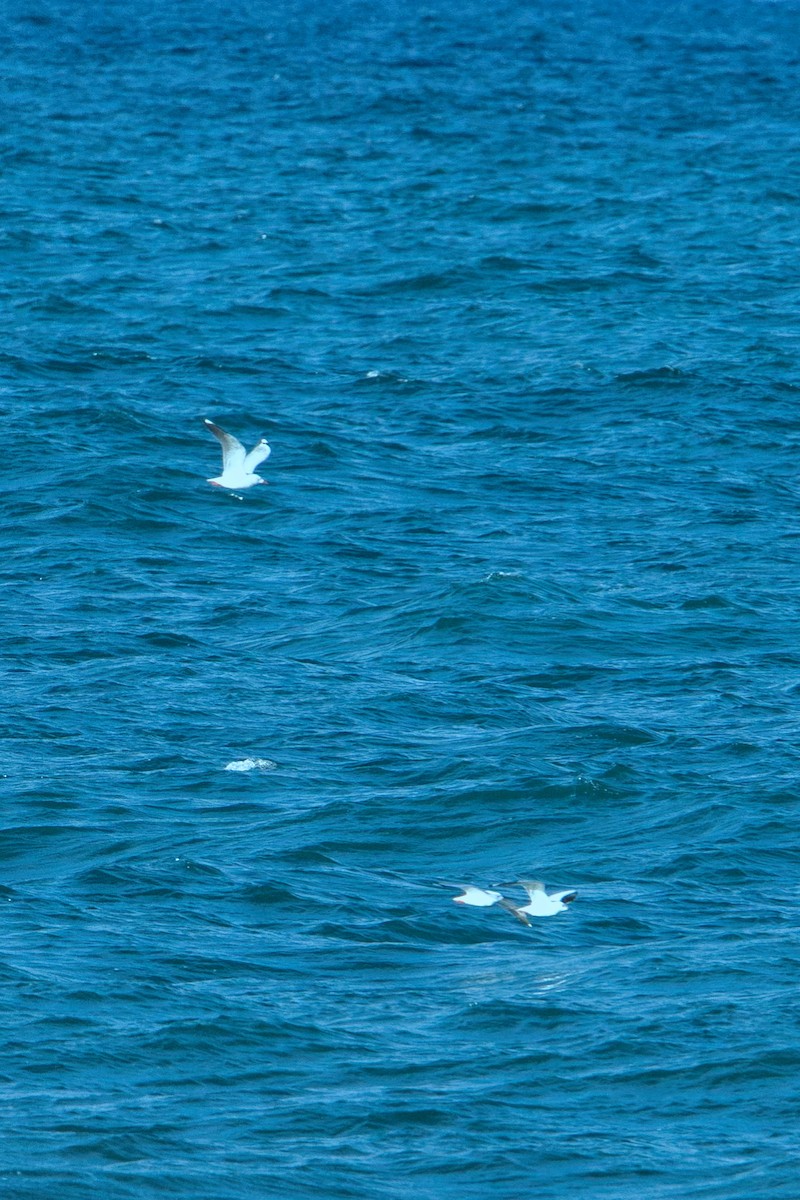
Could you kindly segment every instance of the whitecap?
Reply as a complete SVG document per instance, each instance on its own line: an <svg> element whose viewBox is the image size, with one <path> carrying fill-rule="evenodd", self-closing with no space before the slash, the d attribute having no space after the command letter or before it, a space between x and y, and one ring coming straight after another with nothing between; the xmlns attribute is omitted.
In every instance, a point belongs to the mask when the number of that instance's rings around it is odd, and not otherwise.
<svg viewBox="0 0 800 1200"><path fill-rule="evenodd" d="M224 768L225 771L248 772L254 770L270 770L275 769L277 765L274 761L263 758L245 758L245 759L230 761Z"/></svg>

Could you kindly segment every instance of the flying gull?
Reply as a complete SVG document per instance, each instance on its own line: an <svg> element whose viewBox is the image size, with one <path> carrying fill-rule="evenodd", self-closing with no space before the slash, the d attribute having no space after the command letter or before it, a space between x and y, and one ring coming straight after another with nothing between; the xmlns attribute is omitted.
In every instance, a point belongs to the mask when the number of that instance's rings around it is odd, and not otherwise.
<svg viewBox="0 0 800 1200"><path fill-rule="evenodd" d="M507 910L525 925L531 925L528 916L548 916L564 910L577 896L577 891L570 890L547 894L541 882L528 880L520 880L519 884L527 893L529 900L527 905L516 905L502 895L500 891L483 889L470 885L463 886L463 894L453 898L454 902L474 906L485 907L497 905ZM505 883L499 886L513 886Z"/></svg>
<svg viewBox="0 0 800 1200"><path fill-rule="evenodd" d="M529 903L519 907L518 911L533 916L550 916L562 911L566 911L567 905L574 901L578 894L576 890L572 889L548 894L545 890L544 884L538 881L526 880L520 880L519 884L528 895Z"/></svg>
<svg viewBox="0 0 800 1200"><path fill-rule="evenodd" d="M271 448L264 438L248 453L237 438L227 433L208 419L204 419L204 424L221 444L223 469L222 474L207 481L213 485L231 489L245 489L257 484L263 484L267 481L254 473L254 468L270 456Z"/></svg>

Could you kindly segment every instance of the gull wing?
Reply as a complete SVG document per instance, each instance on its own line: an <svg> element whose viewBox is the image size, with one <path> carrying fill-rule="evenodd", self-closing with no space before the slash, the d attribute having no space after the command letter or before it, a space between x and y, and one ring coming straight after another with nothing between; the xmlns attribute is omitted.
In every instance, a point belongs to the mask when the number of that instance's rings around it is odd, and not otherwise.
<svg viewBox="0 0 800 1200"><path fill-rule="evenodd" d="M542 882L533 880L519 880L519 884L525 891L528 895L529 899L532 901L537 893L545 893L544 885Z"/></svg>
<svg viewBox="0 0 800 1200"><path fill-rule="evenodd" d="M222 449L223 472L233 468L238 468L244 465L246 457L245 448L237 438L227 433L208 419L204 419L204 423L209 430L220 442Z"/></svg>
<svg viewBox="0 0 800 1200"><path fill-rule="evenodd" d="M557 901L560 901L565 904L568 904L572 902L577 898L578 893L575 889L552 893L550 898Z"/></svg>
<svg viewBox="0 0 800 1200"><path fill-rule="evenodd" d="M527 926L531 924L526 915L510 901L504 898L498 901L499 906L510 912L513 915L522 923Z"/></svg>
<svg viewBox="0 0 800 1200"><path fill-rule="evenodd" d="M266 440L262 438L258 444L247 454L244 460L244 468L249 474L253 471L255 467L268 458L271 453L271 449Z"/></svg>

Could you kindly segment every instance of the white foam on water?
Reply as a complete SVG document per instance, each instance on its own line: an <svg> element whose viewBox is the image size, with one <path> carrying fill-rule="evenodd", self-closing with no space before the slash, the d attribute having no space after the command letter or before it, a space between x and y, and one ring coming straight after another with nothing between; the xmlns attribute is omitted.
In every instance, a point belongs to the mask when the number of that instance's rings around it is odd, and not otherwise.
<svg viewBox="0 0 800 1200"><path fill-rule="evenodd" d="M248 772L254 770L270 770L275 769L277 765L274 761L263 758L245 758L245 759L230 761L223 769L227 771Z"/></svg>

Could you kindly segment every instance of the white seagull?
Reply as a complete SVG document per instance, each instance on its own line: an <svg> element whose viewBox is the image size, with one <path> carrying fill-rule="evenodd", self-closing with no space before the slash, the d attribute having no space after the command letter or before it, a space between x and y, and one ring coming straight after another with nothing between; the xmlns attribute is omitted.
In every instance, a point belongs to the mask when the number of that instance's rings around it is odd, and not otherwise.
<svg viewBox="0 0 800 1200"><path fill-rule="evenodd" d="M452 898L453 902L472 906L487 907L497 904L513 914L519 920L526 925L530 924L526 916L522 915L521 911L499 892L494 890L486 890L470 885L462 885L463 894Z"/></svg>
<svg viewBox="0 0 800 1200"><path fill-rule="evenodd" d="M271 448L264 438L248 453L237 438L227 433L208 419L204 419L204 424L221 444L223 469L221 475L207 480L211 485L232 489L245 489L257 484L265 484L266 480L254 473L254 468L270 456Z"/></svg>
<svg viewBox="0 0 800 1200"><path fill-rule="evenodd" d="M475 906L492 906L496 904L510 912L525 925L531 925L528 916L549 916L566 909L568 904L575 900L578 893L574 889L547 894L541 881L520 880L519 884L527 893L529 900L527 905L516 905L495 890L486 890L469 885L463 887L463 894L453 898L454 902ZM514 886L507 884L502 884L498 886Z"/></svg>
<svg viewBox="0 0 800 1200"><path fill-rule="evenodd" d="M536 916L550 916L562 911L566 911L567 905L575 900L578 893L573 889L548 894L545 890L544 884L538 881L528 880L519 880L519 884L525 891L529 898L529 903L519 907L518 912Z"/></svg>

